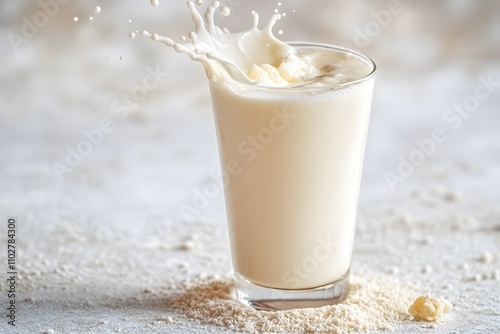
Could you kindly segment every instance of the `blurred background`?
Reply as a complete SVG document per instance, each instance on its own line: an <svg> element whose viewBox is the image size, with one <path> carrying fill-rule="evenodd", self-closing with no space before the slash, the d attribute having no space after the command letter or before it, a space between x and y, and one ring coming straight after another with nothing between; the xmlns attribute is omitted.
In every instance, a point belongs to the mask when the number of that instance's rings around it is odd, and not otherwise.
<svg viewBox="0 0 500 334"><path fill-rule="evenodd" d="M225 235L225 218L223 198L220 192L206 201L197 199L197 193L216 180L219 167L216 139L208 86L202 66L164 46L140 35L143 29L176 39L193 29L184 0L160 0L158 7L153 7L148 0L114 0L100 1L59 0L33 1L0 1L0 211L25 222L20 233L28 241L54 237L52 231L75 230L74 237L93 226L137 238L146 230L161 230L166 240L191 234L183 228L188 225L197 229L217 228ZM455 191L454 196L466 195L470 199L490 203L493 211L500 198L500 130L500 2L494 0L352 1L265 1L221 0L233 12L228 17L217 15L218 24L235 31L247 29L253 21L249 10L260 12L262 25L267 22L276 9L287 15L275 25L283 40L304 40L341 45L358 50L374 59L378 66L378 71L360 195L360 211L379 205L406 207L408 197L431 189L436 192ZM447 138L431 150L418 165L401 172L402 161L419 156L417 143L429 139L437 128ZM154 88L140 91L146 76L154 77ZM139 103L126 103L133 92L142 94ZM96 144L82 144L91 133ZM226 244L216 254L228 254ZM86 153L79 158L72 153L79 150ZM105 129L100 137L94 129ZM186 217L185 208L194 208ZM37 253L27 247L27 254Z"/></svg>
<svg viewBox="0 0 500 334"><path fill-rule="evenodd" d="M148 1L30 1L2 2L0 6L1 59L0 92L0 186L3 191L2 202L12 213L55 208L60 199L72 200L84 209L98 210L112 222L134 221L134 225L144 221L144 211L178 218L178 203L189 203L193 197L193 189L211 180L211 174L218 171L217 149L208 88L202 67L170 49L140 35L143 29L177 38L193 28L184 1L161 1L158 7L152 7ZM276 9L287 14L277 25L275 30L283 29L282 39L315 41L340 45L356 49L372 57L379 67L366 155L360 203L397 199L401 193L422 185L440 185L464 189L478 195L500 197L488 185L499 180L495 173L500 157L499 111L499 86L470 113L470 117L446 122L446 111L473 94L481 78L500 81L500 5L495 1L339 1L281 2L229 0L220 2L232 10L230 17L218 15L218 23L235 31L247 29L251 23L250 9L261 13L261 23L265 24ZM402 156L407 159L417 147L414 141L429 138L434 128L443 128L447 138L412 174L389 185L387 172L397 175ZM69 147L74 149L84 137L82 131L97 128L104 117L112 120L113 130L72 170L55 171L54 162L64 163ZM156 87L122 119L116 110L148 73L148 68L165 73ZM217 196L203 210L203 215L213 219L223 219L223 196ZM130 38L129 33L137 31L136 38ZM95 5L101 7L99 14L94 11Z"/></svg>

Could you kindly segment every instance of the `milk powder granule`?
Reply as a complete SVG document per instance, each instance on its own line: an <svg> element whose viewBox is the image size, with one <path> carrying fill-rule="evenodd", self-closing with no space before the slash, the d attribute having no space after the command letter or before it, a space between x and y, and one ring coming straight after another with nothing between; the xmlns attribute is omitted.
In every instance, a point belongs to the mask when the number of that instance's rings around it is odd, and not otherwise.
<svg viewBox="0 0 500 334"><path fill-rule="evenodd" d="M417 320L421 320L431 322L437 321L442 315L452 309L452 304L444 299L435 298L428 296L419 296L414 302L412 306L408 310L413 317Z"/></svg>

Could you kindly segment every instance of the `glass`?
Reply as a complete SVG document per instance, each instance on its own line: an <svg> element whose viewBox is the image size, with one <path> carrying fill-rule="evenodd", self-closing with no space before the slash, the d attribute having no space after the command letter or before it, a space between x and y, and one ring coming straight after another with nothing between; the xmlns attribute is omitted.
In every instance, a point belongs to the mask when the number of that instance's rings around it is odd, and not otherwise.
<svg viewBox="0 0 500 334"><path fill-rule="evenodd" d="M314 88L308 87L256 87L241 89L218 83L210 83L222 169L225 176L225 198L233 265L236 279L235 298L258 309L267 310L280 310L337 304L347 293L360 183L376 67L373 61L357 52L340 47L321 44L296 42L290 44L301 50L315 50L332 52L332 56L354 57L370 68L369 74L355 81Z"/></svg>

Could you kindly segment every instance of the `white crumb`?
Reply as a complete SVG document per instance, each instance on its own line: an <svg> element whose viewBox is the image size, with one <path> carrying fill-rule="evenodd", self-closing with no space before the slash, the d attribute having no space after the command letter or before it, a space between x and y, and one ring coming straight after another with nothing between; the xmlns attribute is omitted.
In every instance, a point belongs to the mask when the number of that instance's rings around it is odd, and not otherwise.
<svg viewBox="0 0 500 334"><path fill-rule="evenodd" d="M452 304L448 301L446 299L434 298L430 296L419 296L414 302L409 309L409 313L413 316L415 320L419 320L431 322L437 321L444 313L449 312L452 308Z"/></svg>

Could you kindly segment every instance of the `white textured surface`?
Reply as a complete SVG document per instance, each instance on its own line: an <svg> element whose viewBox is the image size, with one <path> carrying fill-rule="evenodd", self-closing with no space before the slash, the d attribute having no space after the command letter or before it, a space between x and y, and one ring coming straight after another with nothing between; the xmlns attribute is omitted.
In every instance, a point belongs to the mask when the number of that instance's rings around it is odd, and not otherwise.
<svg viewBox="0 0 500 334"><path fill-rule="evenodd" d="M144 333L227 332L221 329L181 319L168 308L164 286L202 273L224 275L231 272L222 196L217 196L191 220L182 219L178 206L192 203L195 189L203 189L219 166L208 90L202 69L182 56L139 36L131 40L128 33L145 28L176 37L186 33L190 27L183 1L163 1L155 8L146 1L71 1L18 52L14 53L7 38L0 39L0 220L14 215L18 222L19 271L18 318L14 331L1 317L0 333L42 333L52 328L55 333ZM500 266L500 142L499 121L500 87L454 130L443 118L445 111L474 93L478 77L500 79L500 7L493 1L472 2L466 1L404 3L404 9L361 51L373 57L379 66L361 193L359 222L352 267L353 275L393 276L421 292L447 298L456 306L433 330L424 322L404 322L397 332L472 333L493 333L500 328L500 282L491 276ZM354 47L354 29L371 21L370 11L386 8L386 1L362 2L282 1L287 17L276 27L285 31L283 39L319 41ZM83 139L82 130L95 128L103 118L111 118L116 128L60 183L49 164L65 159L66 146L74 147ZM397 171L399 154L407 158L416 147L413 141L424 139L439 126L449 138L392 193L385 182L384 173ZM170 73L123 121L112 112L112 102L142 82L148 66ZM20 1L0 4L0 34L20 33L24 16L30 18L41 9L36 2ZM250 24L249 9L256 8L266 22L276 4L228 2L232 16L219 18L231 28L243 29ZM2 223L0 261L5 264L6 223ZM186 251L182 246L186 240L194 240L196 247ZM483 251L494 256L491 262L480 261ZM177 320L175 326L158 320L170 316ZM3 284L0 299L3 310L6 294ZM97 14L92 10L97 3L103 10Z"/></svg>

